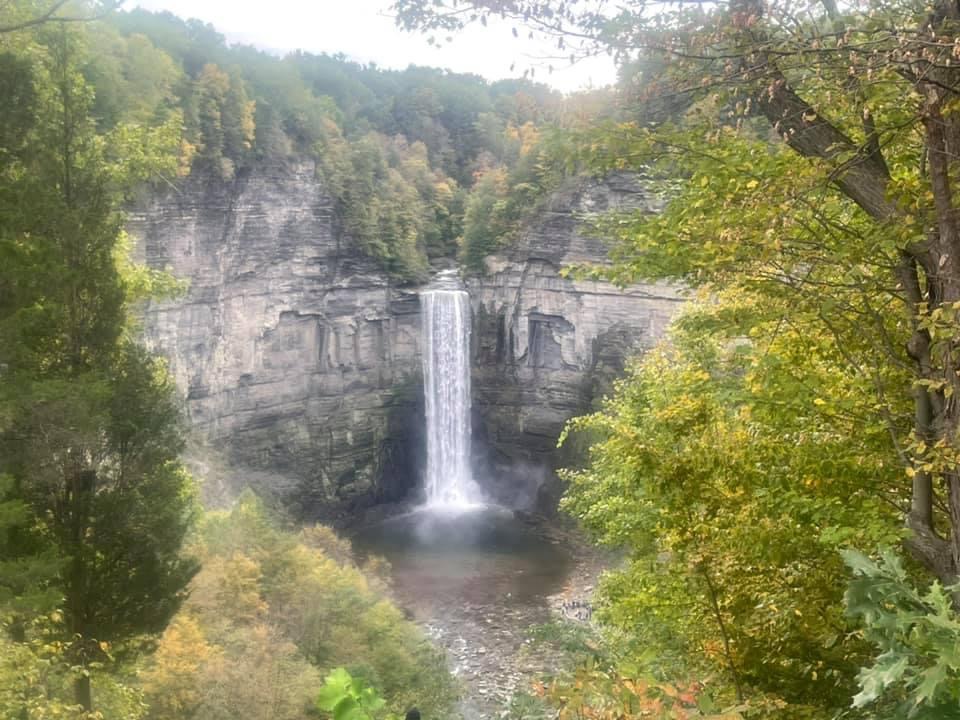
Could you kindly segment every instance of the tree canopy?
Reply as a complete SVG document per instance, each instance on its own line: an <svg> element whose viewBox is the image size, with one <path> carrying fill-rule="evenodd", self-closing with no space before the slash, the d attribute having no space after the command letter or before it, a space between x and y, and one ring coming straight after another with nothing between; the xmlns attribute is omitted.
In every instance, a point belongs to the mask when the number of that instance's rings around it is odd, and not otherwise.
<svg viewBox="0 0 960 720"><path fill-rule="evenodd" d="M703 611L713 616L715 637L693 644L714 649L732 694L794 705L810 703L817 717L837 711L851 672L832 665L837 694L820 687L830 662L821 657L812 668L792 667L789 678L808 672L800 697L777 683L771 666L756 674L746 666L757 661L789 666L789 637L799 638L810 608L792 606L796 619L757 646L775 650L758 656L740 623L762 613L772 588L791 586L785 577L753 590L735 568L753 542L708 557L711 535L726 540L743 527L776 557L757 558L746 575L787 571L785 551L818 537L826 554L852 544L871 549L901 532L906 551L940 586L953 587L960 571L960 483L956 355L960 249L956 205L957 162L960 15L952 3L729 1L703 4L401 0L396 4L401 24L412 29L455 29L496 16L553 39L570 56L605 50L620 59L627 116L566 138L562 154L572 167L599 173L625 169L643 174L666 202L661 215L626 214L598 220L595 230L612 241L613 266L591 271L623 283L650 278L674 280L699 291L703 308L684 322L690 330L643 364L601 414L575 425L599 434L591 466L572 477L568 506L603 536L628 544L634 557L629 574L608 586L611 618L622 622L660 611L646 587L698 587ZM922 691L897 682L917 656L898 656L896 668L882 660L859 680L881 716L906 695L915 712L935 713L936 693L959 669L928 646L927 667L938 668ZM802 574L834 594L817 605L838 614L841 565L825 556L815 564L830 577ZM758 516L730 522L718 504L726 496L736 516L775 498ZM822 637L800 652L808 659L839 647ZM800 533L794 540L763 538L767 530ZM808 442L812 458L825 465L806 467L800 459ZM808 509L791 506L811 491ZM724 352L702 363L705 348ZM688 669L700 654L684 650ZM827 516L852 511L845 521ZM799 597L817 597L809 587Z"/></svg>
<svg viewBox="0 0 960 720"><path fill-rule="evenodd" d="M423 280L430 260L454 255L459 251L466 197L478 178L492 168L511 168L518 160L516 137L541 124L561 121L571 103L547 87L527 81L488 82L480 77L415 66L399 71L360 64L339 55L320 55L298 52L279 58L249 47L230 45L210 25L179 19L170 14L135 10L113 14L107 22L90 27L102 52L90 57L83 71L95 90L94 113L104 131L120 122L153 124L178 115L183 117L179 174L193 170L229 183L258 165L278 165L315 157L319 172L335 201L343 235L400 280Z"/></svg>

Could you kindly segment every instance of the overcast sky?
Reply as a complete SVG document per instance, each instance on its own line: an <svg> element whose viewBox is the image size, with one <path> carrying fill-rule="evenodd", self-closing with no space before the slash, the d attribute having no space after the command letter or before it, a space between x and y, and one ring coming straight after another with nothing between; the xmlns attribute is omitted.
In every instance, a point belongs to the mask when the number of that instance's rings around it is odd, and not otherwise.
<svg viewBox="0 0 960 720"><path fill-rule="evenodd" d="M479 74L491 80L521 76L525 69L535 68L535 79L549 84L563 92L612 83L616 77L613 62L607 57L584 60L571 67L568 60L548 59L552 49L531 40L513 38L509 26L491 24L488 28L476 27L457 34L452 42L439 48L429 46L424 35L403 32L396 27L388 9L392 0L131 0L125 7L139 6L151 10L168 10L184 18L194 17L210 23L231 42L240 42L278 53L299 49L316 53L343 53L355 60L401 69L411 64L434 66ZM549 75L547 66L552 63L555 71Z"/></svg>

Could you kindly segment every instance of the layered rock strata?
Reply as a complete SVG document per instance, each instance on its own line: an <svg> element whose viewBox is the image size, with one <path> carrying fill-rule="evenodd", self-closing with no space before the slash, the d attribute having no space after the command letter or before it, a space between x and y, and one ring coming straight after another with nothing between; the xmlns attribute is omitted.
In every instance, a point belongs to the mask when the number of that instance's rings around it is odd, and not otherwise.
<svg viewBox="0 0 960 720"><path fill-rule="evenodd" d="M132 214L129 228L143 257L151 267L164 268L188 283L186 294L171 301L150 304L143 319L147 341L166 355L177 383L184 393L189 424L201 446L196 455L221 457L228 491L249 484L259 485L301 513L324 515L355 510L356 505L402 498L419 476L422 416L419 350L419 302L416 293L395 287L376 264L350 247L338 231L332 200L319 182L312 162L287 166L261 167L229 184L192 178L174 191L154 196Z"/></svg>
<svg viewBox="0 0 960 720"><path fill-rule="evenodd" d="M658 210L657 201L636 176L614 175L601 182L577 183L555 194L506 255L488 258L488 275L469 284L475 315L474 409L481 480L503 502L520 507L553 507L559 489L554 469L568 457L557 451L557 439L567 419L590 410L622 372L626 361L659 340L684 298L676 288L664 284L631 286L623 290L605 282L561 277L560 269L572 265L606 263L607 249L601 240L583 231L584 215L618 209Z"/></svg>
<svg viewBox="0 0 960 720"><path fill-rule="evenodd" d="M230 183L191 177L174 190L154 194L131 213L129 228L142 259L155 268L166 269L188 284L182 296L147 306L143 320L146 341L165 355L185 399L186 412L210 495L254 484L300 514L329 519L347 516L363 506L410 497L422 481L425 440L420 351L420 302L415 288L398 287L339 232L332 200L318 180L312 162L258 168ZM667 286L634 286L623 292L606 283L562 278L559 269L572 263L605 261L604 244L579 230L581 214L617 207L657 208L634 178L614 176L603 183L577 184L554 196L508 254L489 258L489 275L469 282L473 312L473 420L478 478L498 500L520 507L551 506L556 496L557 436L568 418L586 411L622 369L626 358L659 339L682 298Z"/></svg>

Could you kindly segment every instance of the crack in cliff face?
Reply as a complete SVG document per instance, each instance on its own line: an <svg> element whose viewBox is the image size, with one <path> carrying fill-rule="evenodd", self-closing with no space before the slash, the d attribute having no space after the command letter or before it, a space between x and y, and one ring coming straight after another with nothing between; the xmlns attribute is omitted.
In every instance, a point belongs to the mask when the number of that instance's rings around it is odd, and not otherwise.
<svg viewBox="0 0 960 720"><path fill-rule="evenodd" d="M150 305L143 316L147 342L167 355L173 375L182 389L195 440L221 456L235 488L250 482L278 496L295 511L332 520L371 503L404 498L420 483L424 454L419 301L415 292L397 287L372 260L350 247L337 226L330 197L317 179L313 162L256 169L230 185L192 177L178 191L157 195L131 213L130 229L151 265L166 268L190 283L185 298ZM554 211L531 225L511 255L491 259L492 273L470 283L474 316L474 424L478 435L475 461L501 501L521 505L537 502L537 487L547 487L540 499L551 503L556 437L566 419L585 410L606 381L622 368L622 358L650 344L660 335L682 298L668 286L637 286L624 293L607 284L563 279L558 272L565 263L604 259L595 241L579 236L577 214L585 207L607 207L626 202L615 188L595 184L553 198ZM636 191L628 202L646 202Z"/></svg>

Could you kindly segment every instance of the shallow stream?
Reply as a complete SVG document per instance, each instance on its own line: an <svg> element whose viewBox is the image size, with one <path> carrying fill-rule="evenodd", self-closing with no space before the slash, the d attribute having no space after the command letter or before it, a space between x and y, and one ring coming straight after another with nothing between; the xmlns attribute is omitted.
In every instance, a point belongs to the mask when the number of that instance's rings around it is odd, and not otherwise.
<svg viewBox="0 0 960 720"><path fill-rule="evenodd" d="M395 597L447 652L454 673L464 682L464 697L460 710L466 720L498 717L515 690L526 690L538 674L551 671L555 659L526 651L529 628L551 620L551 603L562 593L575 564L571 554L547 526L526 516L494 506L464 510L417 510L366 526L352 538L359 555L379 554L391 562Z"/></svg>

